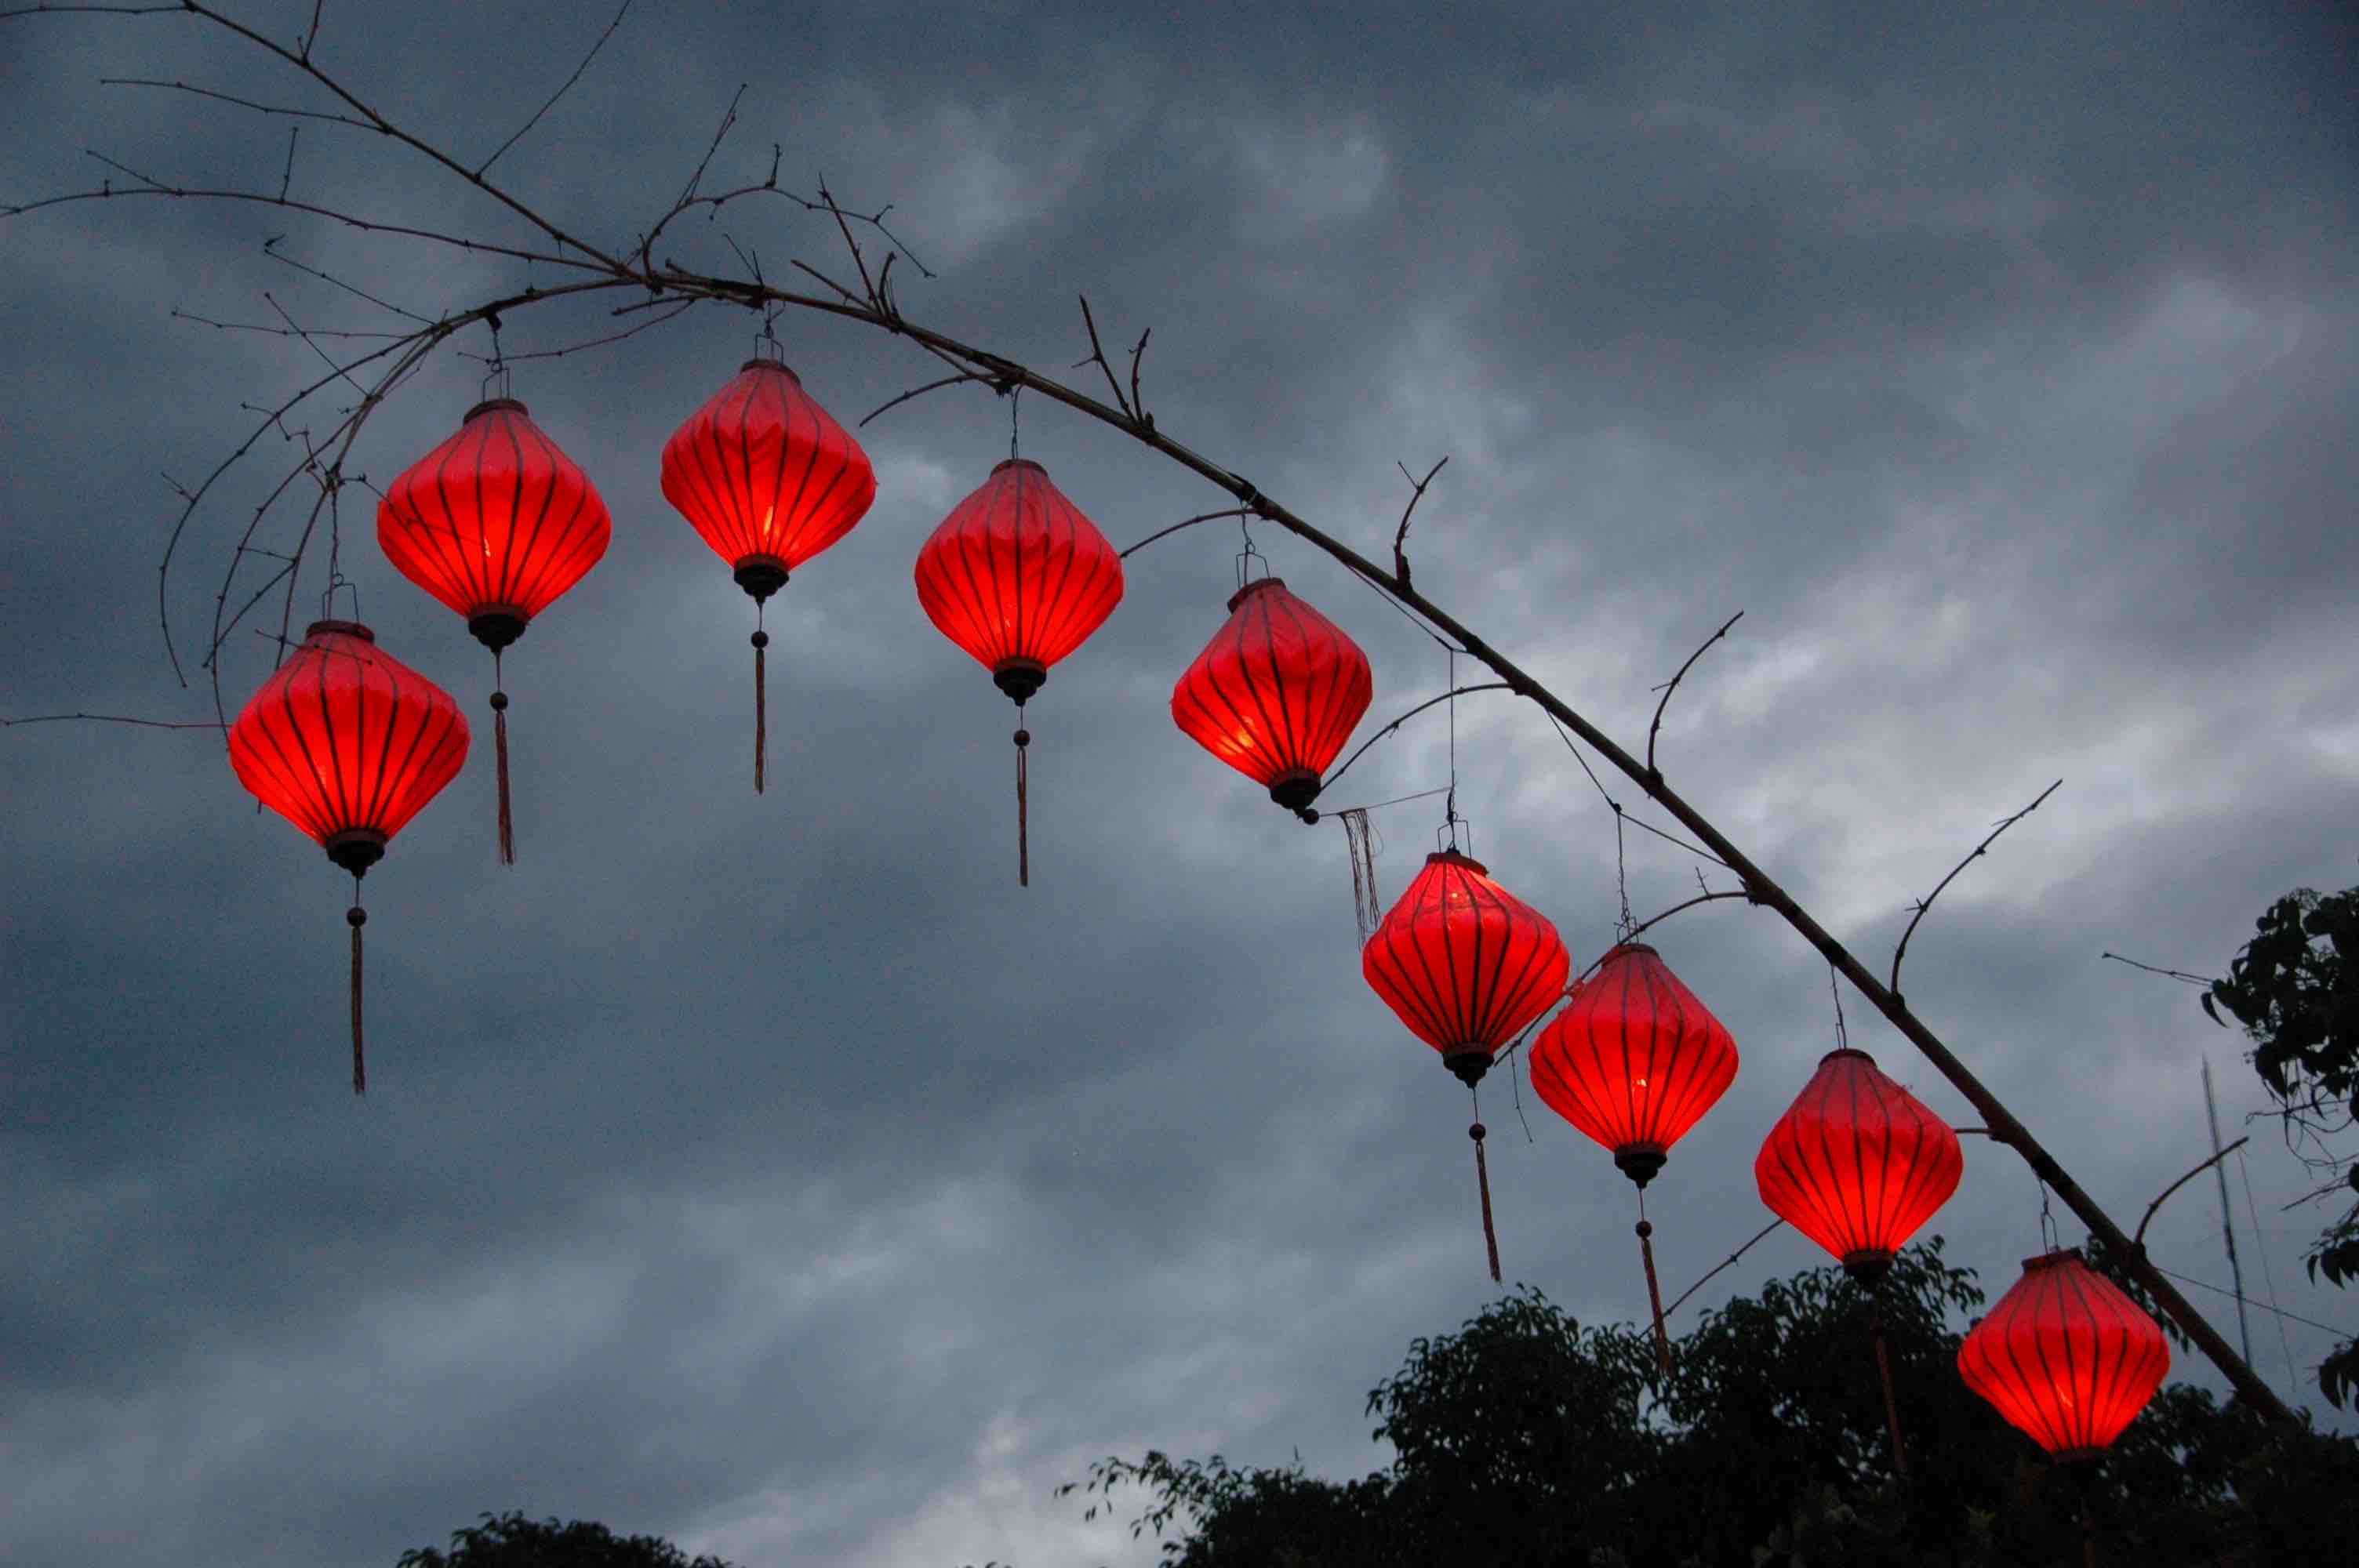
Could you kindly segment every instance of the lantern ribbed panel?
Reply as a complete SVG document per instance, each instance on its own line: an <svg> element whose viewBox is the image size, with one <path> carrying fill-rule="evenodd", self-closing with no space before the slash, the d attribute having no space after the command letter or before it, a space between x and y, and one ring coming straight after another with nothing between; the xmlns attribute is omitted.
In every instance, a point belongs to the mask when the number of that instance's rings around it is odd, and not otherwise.
<svg viewBox="0 0 2359 1568"><path fill-rule="evenodd" d="M2023 1276L1963 1340L1957 1368L1967 1386L2059 1460L2091 1457L2107 1448L2149 1400L2169 1369L2169 1349L2161 1329L2125 1293L2083 1261L2077 1249L2064 1249L2025 1260Z"/></svg>
<svg viewBox="0 0 2359 1568"><path fill-rule="evenodd" d="M1363 976L1412 1032L1448 1058L1476 1053L1489 1058L1560 995L1570 966L1566 951L1551 922L1489 879L1483 864L1453 850L1433 853L1363 949Z"/></svg>
<svg viewBox="0 0 2359 1568"><path fill-rule="evenodd" d="M1542 1031L1530 1051L1529 1072L1537 1093L1580 1130L1618 1154L1634 1150L1666 1152L1715 1104L1734 1078L1739 1058L1731 1034L1647 946L1623 944L1605 956L1596 975L1575 988L1566 1009Z"/></svg>
<svg viewBox="0 0 2359 1568"><path fill-rule="evenodd" d="M957 504L921 548L915 566L916 589L922 608L943 634L995 674L1012 663L1035 663L1046 669L1074 651L1106 620L1124 596L1124 577L1120 556L1092 522L1056 488L1039 464L1018 458L999 462L983 485Z"/></svg>
<svg viewBox="0 0 2359 1568"><path fill-rule="evenodd" d="M369 629L351 622L322 621L309 627L306 639L245 706L229 732L228 750L237 777L257 798L323 844L337 834L365 831L390 839L460 771L469 751L470 729L449 694L375 645Z"/></svg>
<svg viewBox="0 0 2359 1568"><path fill-rule="evenodd" d="M790 572L839 540L861 520L875 500L876 484L872 465L858 443L802 386L794 373L775 361L755 360L678 428L667 442L661 459L661 491L714 551L734 568L754 561L773 561Z"/></svg>
<svg viewBox="0 0 2359 1568"><path fill-rule="evenodd" d="M613 531L609 512L587 477L529 417L523 403L497 398L471 410L459 431L397 478L379 503L378 540L387 558L403 575L470 621L485 614L528 621L587 575L607 551Z"/></svg>
<svg viewBox="0 0 2359 1568"><path fill-rule="evenodd" d="M1349 637L1274 577L1248 583L1227 601L1231 616L1174 687L1172 716L1180 729L1218 758L1266 786L1275 786L1283 775L1309 775L1301 806L1316 796L1319 777L1333 762L1373 699L1368 659Z"/></svg>
<svg viewBox="0 0 2359 1568"><path fill-rule="evenodd" d="M1756 1181L1764 1205L1847 1265L1886 1262L1956 1191L1962 1171L1962 1154L1956 1133L1860 1051L1841 1049L1825 1055L1811 1080L1771 1130L1756 1160Z"/></svg>

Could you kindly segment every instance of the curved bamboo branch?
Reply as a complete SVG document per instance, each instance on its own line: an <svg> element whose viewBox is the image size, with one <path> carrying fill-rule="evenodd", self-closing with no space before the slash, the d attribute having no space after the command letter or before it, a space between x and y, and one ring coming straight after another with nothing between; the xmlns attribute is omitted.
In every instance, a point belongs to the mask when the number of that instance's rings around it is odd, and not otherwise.
<svg viewBox="0 0 2359 1568"><path fill-rule="evenodd" d="M793 295L766 285L696 275L668 263L659 274L645 257L637 268L578 239L441 151L391 124L310 61L195 0L184 0L184 9L243 37L320 83L375 126L500 202L572 254L560 259L603 282L762 308L774 305L806 308L859 321L915 342L955 370L1035 393L1116 430L1210 481L1253 515L1274 523L1360 576L1436 637L1450 639L1585 743L1685 827L1739 879L1745 896L1775 911L1933 1065L1982 1116L1992 1138L2015 1149L2091 1231L2117 1253L2161 1307L2218 1366L2243 1399L2277 1420L2292 1421L2289 1410L2166 1278L2134 1249L2129 1237L1929 1026L1908 1008L1897 989L1897 953L1891 985L1886 985L1693 806L1668 785L1649 762L1642 762L1410 582L1406 572L1389 571L1259 490L1252 481L1162 432L1116 384L1112 406L1004 356L908 320L871 283L865 298L812 271L839 298ZM354 431L340 431L344 452ZM841 213L822 189L829 211Z"/></svg>

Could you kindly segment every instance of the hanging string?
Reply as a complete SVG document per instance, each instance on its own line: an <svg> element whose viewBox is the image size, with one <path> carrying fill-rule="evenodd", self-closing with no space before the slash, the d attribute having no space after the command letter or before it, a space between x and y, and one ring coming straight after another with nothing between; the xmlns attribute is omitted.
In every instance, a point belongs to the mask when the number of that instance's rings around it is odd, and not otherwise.
<svg viewBox="0 0 2359 1568"><path fill-rule="evenodd" d="M1629 939L1636 930L1636 924L1627 894L1624 827L1625 814L1618 803L1608 801L1613 807L1616 839L1617 881L1619 910L1616 935L1617 945Z"/></svg>
<svg viewBox="0 0 2359 1568"><path fill-rule="evenodd" d="M1847 1029L1842 1006L1837 971L1830 960L1829 968L1831 994L1832 998L1837 1029L1839 1048L1848 1049Z"/></svg>
<svg viewBox="0 0 2359 1568"><path fill-rule="evenodd" d="M1638 1191L1639 1217L1634 1228L1641 1245L1642 1260L1652 1311L1654 1337L1658 1368L1667 1380L1671 1375L1671 1359L1658 1276L1651 1244L1653 1227L1645 1216L1644 1188Z"/></svg>
<svg viewBox="0 0 2359 1568"><path fill-rule="evenodd" d="M1020 407L1020 398L1024 384L1019 382L1013 388L1010 395L1011 428L1010 437L1009 458L1012 461L1019 457Z"/></svg>
<svg viewBox="0 0 2359 1568"><path fill-rule="evenodd" d="M1028 887L1027 757L1030 736L1027 729L1021 727L1023 708L1019 703L1019 728L1015 730L1013 738L1016 752L1016 798L1018 822L1019 886Z"/></svg>
<svg viewBox="0 0 2359 1568"><path fill-rule="evenodd" d="M762 629L763 605L757 600L757 628L751 638L755 657L755 689L756 719L754 754L754 778L756 794L764 793L766 734L766 650L769 641L766 630Z"/></svg>
<svg viewBox="0 0 2359 1568"><path fill-rule="evenodd" d="M1488 1181L1485 1151L1486 1128L1479 1117L1479 1093L1470 1084L1470 1096L1473 1101L1475 1117L1468 1131L1475 1151L1482 1217L1490 1278L1495 1283L1502 1282L1502 1273Z"/></svg>
<svg viewBox="0 0 2359 1568"><path fill-rule="evenodd" d="M362 929L367 918L364 909L360 904L360 879L357 873L354 877L354 901L346 916L350 931L350 1010L352 1036L353 1089L355 1096L364 1096L365 1087L363 1012L364 942Z"/></svg>
<svg viewBox="0 0 2359 1568"><path fill-rule="evenodd" d="M512 815L508 743L506 714L509 700L504 689L501 650L495 649L495 687L489 700L495 712L497 791L497 825L500 858L503 864L513 865L516 860Z"/></svg>
<svg viewBox="0 0 2359 1568"><path fill-rule="evenodd" d="M1455 676L1456 647L1446 648L1448 678L1445 689L1451 694L1447 703L1449 739L1449 784L1445 805L1445 826L1449 828L1451 848L1454 850L1458 848L1456 827L1460 819L1455 806L1458 780L1456 765L1456 734L1455 715L1457 683Z"/></svg>
<svg viewBox="0 0 2359 1568"><path fill-rule="evenodd" d="M1364 947L1382 920L1382 911L1375 883L1374 860L1376 849L1375 831L1368 818L1368 807L1355 807L1335 814L1345 830L1353 879L1355 923L1359 946Z"/></svg>
<svg viewBox="0 0 2359 1568"><path fill-rule="evenodd" d="M2060 1249L2060 1240L2050 1207L2049 1188L2044 1179L2035 1172L2040 1195L2039 1225L2043 1252L2051 1252Z"/></svg>

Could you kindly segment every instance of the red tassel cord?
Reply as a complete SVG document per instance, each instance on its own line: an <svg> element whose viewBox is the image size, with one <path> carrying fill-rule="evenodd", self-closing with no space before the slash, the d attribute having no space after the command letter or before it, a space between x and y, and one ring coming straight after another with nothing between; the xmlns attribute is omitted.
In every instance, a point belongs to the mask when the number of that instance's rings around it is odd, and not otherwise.
<svg viewBox="0 0 2359 1568"><path fill-rule="evenodd" d="M757 630L750 638L755 653L755 688L756 719L754 754L754 771L755 787L757 794L764 793L766 730L766 650L769 641L766 631Z"/></svg>
<svg viewBox="0 0 2359 1568"><path fill-rule="evenodd" d="M1484 1151L1485 1126L1478 1120L1470 1125L1469 1135L1473 1143L1476 1157L1482 1216L1490 1277L1495 1283L1503 1280L1487 1176L1487 1166Z"/></svg>
<svg viewBox="0 0 2359 1568"><path fill-rule="evenodd" d="M504 692L495 690L489 700L495 715L495 738L498 814L497 819L500 858L503 864L513 865L516 860L511 802L509 760L506 712L509 700Z"/></svg>
<svg viewBox="0 0 2359 1568"><path fill-rule="evenodd" d="M1890 1363L1885 1336L1885 1324L1879 1311L1870 1317L1869 1327L1882 1386L1896 1474L1905 1479L1908 1471Z"/></svg>
<svg viewBox="0 0 2359 1568"><path fill-rule="evenodd" d="M356 1097L365 1093L363 1015L363 927L366 920L365 911L356 903L346 913L351 933L350 1004L353 1054L353 1090Z"/></svg>
<svg viewBox="0 0 2359 1568"><path fill-rule="evenodd" d="M1659 1370L1668 1379L1671 1371L1671 1360L1657 1273L1651 1248L1652 1225L1642 1217L1636 1222L1636 1232L1641 1243L1642 1257L1652 1309L1654 1336Z"/></svg>
<svg viewBox="0 0 2359 1568"><path fill-rule="evenodd" d="M1019 885L1028 887L1028 847L1027 755L1030 738L1028 730L1020 728L1014 732L1014 742L1016 748L1016 800L1018 810Z"/></svg>

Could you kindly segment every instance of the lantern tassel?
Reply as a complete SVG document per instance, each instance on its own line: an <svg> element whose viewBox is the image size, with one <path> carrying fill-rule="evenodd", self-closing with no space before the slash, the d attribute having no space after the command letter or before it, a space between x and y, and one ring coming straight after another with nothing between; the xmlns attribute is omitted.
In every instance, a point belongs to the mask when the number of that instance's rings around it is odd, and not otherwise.
<svg viewBox="0 0 2359 1568"><path fill-rule="evenodd" d="M1487 1164L1484 1152L1485 1126L1478 1120L1470 1125L1469 1135L1473 1143L1476 1159L1482 1217L1490 1276L1495 1283L1503 1281L1487 1174Z"/></svg>
<svg viewBox="0 0 2359 1568"><path fill-rule="evenodd" d="M490 701L495 714L495 739L498 814L497 819L500 858L503 864L514 865L516 860L514 844L507 733L506 716L508 700L505 692L495 690Z"/></svg>
<svg viewBox="0 0 2359 1568"><path fill-rule="evenodd" d="M757 630L751 638L755 654L756 730L754 754L754 773L755 787L757 794L764 793L766 732L766 650L769 640L765 631Z"/></svg>
<svg viewBox="0 0 2359 1568"><path fill-rule="evenodd" d="M1636 1232L1641 1243L1642 1258L1652 1308L1653 1328L1658 1368L1667 1379L1671 1374L1671 1360L1658 1278L1651 1246L1652 1225L1642 1217L1636 1222Z"/></svg>
<svg viewBox="0 0 2359 1568"><path fill-rule="evenodd" d="M1882 1316L1879 1311L1870 1317L1869 1327L1882 1387L1895 1471L1903 1479L1909 1475Z"/></svg>
<svg viewBox="0 0 2359 1568"><path fill-rule="evenodd" d="M1016 798L1018 821L1019 885L1028 887L1028 822L1027 760L1030 738L1028 729L1017 728L1013 737L1016 751Z"/></svg>
<svg viewBox="0 0 2359 1568"><path fill-rule="evenodd" d="M363 928L366 920L365 911L356 903L346 913L351 933L350 1002L353 1055L353 1089L355 1097L364 1095L365 1088L363 1013Z"/></svg>

